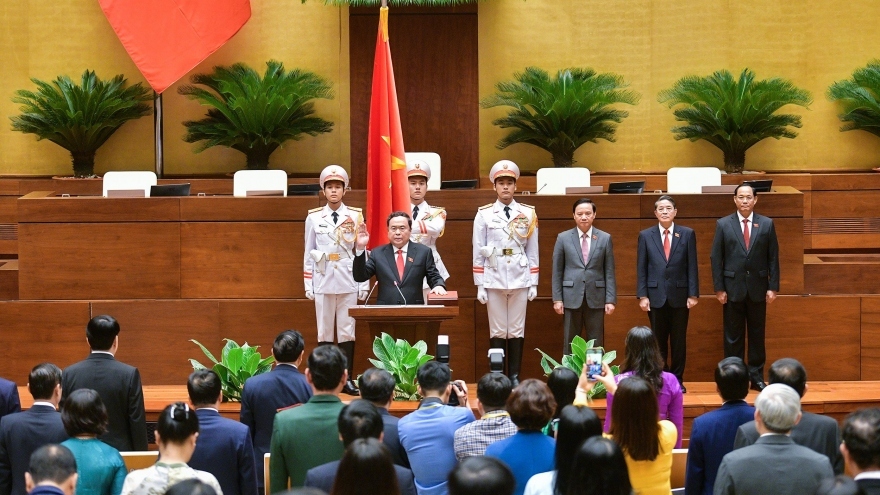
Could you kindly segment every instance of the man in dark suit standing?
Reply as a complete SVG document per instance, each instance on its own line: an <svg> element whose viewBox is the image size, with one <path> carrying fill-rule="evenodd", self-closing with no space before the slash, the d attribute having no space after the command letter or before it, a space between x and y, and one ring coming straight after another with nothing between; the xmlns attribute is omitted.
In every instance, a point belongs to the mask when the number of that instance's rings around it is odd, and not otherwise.
<svg viewBox="0 0 880 495"><path fill-rule="evenodd" d="M748 363L753 388L760 391L766 386L763 377L763 369L765 361L765 334L766 306L775 300L780 286L779 249L774 224L770 218L754 213L754 208L757 202L757 194L750 185L739 185L734 192L734 201L738 211L718 220L711 255L714 288L717 298L723 305L725 357L735 356L745 359L746 328L748 333Z"/></svg>
<svg viewBox="0 0 880 495"><path fill-rule="evenodd" d="M68 438L58 411L58 406L62 391L61 384L62 372L55 364L43 363L34 367L30 373L28 381L28 389L35 401L28 410L0 418L0 495L26 495L25 473L28 469L32 453L44 445L60 443Z"/></svg>
<svg viewBox="0 0 880 495"><path fill-rule="evenodd" d="M0 377L0 418L6 415L21 411L20 400L16 383Z"/></svg>
<svg viewBox="0 0 880 495"><path fill-rule="evenodd" d="M369 242L369 235L363 224L359 228L356 253L353 264L353 274L356 282L365 282L375 275L379 284L378 305L389 305L425 304L422 289L422 281L426 278L433 294L446 295L445 284L436 267L431 249L421 244L410 242L412 220L406 212L397 211L390 214L387 220L389 244L382 245L372 250L368 259L365 249Z"/></svg>
<svg viewBox="0 0 880 495"><path fill-rule="evenodd" d="M219 409L222 399L222 385L219 377L214 371L205 369L195 371L188 377L187 388L190 400L194 407L199 421L199 431L198 442L188 465L194 469L208 472L214 475L219 483L224 495L258 495L255 468L254 451L248 427L240 422L225 418L220 415Z"/></svg>
<svg viewBox="0 0 880 495"><path fill-rule="evenodd" d="M392 403L396 384L395 379L388 371L376 368L369 368L358 378L358 385L363 399L369 401L375 406L381 417L384 426L382 440L390 452L394 463L405 468L409 469L410 465L406 452L400 443L398 432L398 426L399 418L389 413L388 409Z"/></svg>
<svg viewBox="0 0 880 495"><path fill-rule="evenodd" d="M100 439L120 451L146 451L148 446L144 402L141 380L138 369L115 360L115 355L118 349L120 325L111 315L100 315L91 319L87 325L86 336L92 352L88 358L72 365L65 369L63 374L62 401L73 391L83 388L89 388L97 391L105 405L108 413L109 422L108 431Z"/></svg>
<svg viewBox="0 0 880 495"><path fill-rule="evenodd" d="M842 436L843 442L840 448L848 472L853 474L857 484L866 495L880 495L880 408L865 408L853 412L844 419Z"/></svg>
<svg viewBox="0 0 880 495"><path fill-rule="evenodd" d="M574 336L581 334L582 328L586 328L587 340L595 340L596 347L604 345L604 316L613 314L617 300L614 260L611 235L592 226L598 212L596 206L589 198L576 200L573 206L573 217L577 226L558 235L553 254L552 285L553 306L556 313L564 316L564 332L563 353L571 353L570 345Z"/></svg>
<svg viewBox="0 0 880 495"><path fill-rule="evenodd" d="M655 203L654 213L660 224L641 231L638 239L637 262L637 295L641 309L647 313L665 365L667 365L668 349L672 352L669 370L677 377L683 393L687 391L682 383L686 360L686 335L690 309L699 302L699 283L695 233L692 229L673 223L677 212L674 200L671 196L663 195Z"/></svg>

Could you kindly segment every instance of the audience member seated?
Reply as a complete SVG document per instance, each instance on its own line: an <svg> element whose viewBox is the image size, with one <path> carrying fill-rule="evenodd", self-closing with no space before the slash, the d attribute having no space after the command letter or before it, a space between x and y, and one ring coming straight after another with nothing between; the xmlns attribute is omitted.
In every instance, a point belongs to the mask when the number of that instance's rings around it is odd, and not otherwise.
<svg viewBox="0 0 880 495"><path fill-rule="evenodd" d="M843 475L838 475L833 478L828 478L821 481L816 491L815 495L864 495L867 493L860 489L859 485L850 477Z"/></svg>
<svg viewBox="0 0 880 495"><path fill-rule="evenodd" d="M339 395L347 381L346 358L342 351L334 345L324 345L314 349L309 357L305 375L313 390L313 396L303 405L279 412L275 418L271 441L270 486L272 494L303 485L307 470L328 462L341 459L344 450L337 425L337 419L343 407Z"/></svg>
<svg viewBox="0 0 880 495"><path fill-rule="evenodd" d="M542 431L549 436L555 437L556 427L562 410L567 406L572 404L575 398L575 393L578 383L578 374L566 367L558 367L552 371L547 380L547 384L553 394L556 404L556 409L552 420L544 427Z"/></svg>
<svg viewBox="0 0 880 495"><path fill-rule="evenodd" d="M366 400L353 400L350 404L344 407L339 415L337 423L340 437L347 450L355 440L370 438L380 440L384 435L382 417L376 407L370 402ZM333 461L310 469L306 475L304 485L308 487L315 487L327 492L331 492L339 470L341 461ZM402 495L416 495L416 491L412 472L408 469L398 465L393 465L397 481L396 486Z"/></svg>
<svg viewBox="0 0 880 495"><path fill-rule="evenodd" d="M31 456L42 445L60 443L68 438L60 415L57 410L62 391L61 387L62 371L52 363L43 363L34 367L29 375L28 389L34 400L33 405L28 410L8 415L0 418L0 495L25 495L27 492L24 473L27 471Z"/></svg>
<svg viewBox="0 0 880 495"><path fill-rule="evenodd" d="M787 385L776 383L767 386L759 395L755 402L755 425L760 436L754 444L732 451L724 457L719 469L714 488L714 495L736 494L741 495L801 495L814 493L822 479L834 477L828 457L796 443L788 435L801 418L801 408L799 394Z"/></svg>
<svg viewBox="0 0 880 495"><path fill-rule="evenodd" d="M562 410L555 433L556 441L554 458L556 470L537 474L530 478L525 489L525 495L544 495L565 494L569 489L573 463L575 455L586 440L595 436L601 436L603 428L601 421L591 408L584 406L568 405Z"/></svg>
<svg viewBox="0 0 880 495"><path fill-rule="evenodd" d="M748 395L750 384L748 368L739 357L729 357L720 361L714 372L716 388L723 401L722 406L718 409L701 415L694 419L689 441L686 481L686 492L690 495L712 495L717 470L724 456L733 450L734 442L739 426L753 420L755 408L747 404L744 399Z"/></svg>
<svg viewBox="0 0 880 495"><path fill-rule="evenodd" d="M127 470L119 451L96 438L106 432L108 421L107 411L98 393L91 389L80 389L70 394L65 402L61 417L66 433L70 438L61 444L70 450L76 459L78 478L76 489L77 495L120 495Z"/></svg>
<svg viewBox="0 0 880 495"><path fill-rule="evenodd" d="M38 448L30 457L28 470L24 475L24 481L28 495L74 495L78 478L76 461L72 453L65 447L53 444L49 444Z"/></svg>
<svg viewBox="0 0 880 495"><path fill-rule="evenodd" d="M147 435L144 400L139 369L120 362L115 359L119 344L120 325L112 316L102 315L90 319L86 329L86 336L91 352L88 358L65 368L63 375L63 392L62 403L74 391L83 388L95 389L101 397L107 411L109 420L107 433L102 436L101 440L120 451L147 451Z"/></svg>
<svg viewBox="0 0 880 495"><path fill-rule="evenodd" d="M463 381L457 380L454 385L450 382L451 374L448 365L434 361L428 361L417 370L418 392L423 398L417 410L401 418L398 425L400 441L405 450L410 461L419 495L441 495L447 493L447 478L457 462L454 449L454 432L475 419L468 405L467 387ZM459 401L459 407L447 405L449 397L454 389Z"/></svg>
<svg viewBox="0 0 880 495"><path fill-rule="evenodd" d="M168 488L183 480L195 478L211 486L218 495L223 495L219 483L213 475L207 472L193 469L187 465L194 451L199 431L199 421L195 412L188 404L177 402L164 408L159 417L155 434L159 452L159 459L152 467L132 471L126 476L122 491L122 495L156 495L165 493Z"/></svg>
<svg viewBox="0 0 880 495"><path fill-rule="evenodd" d="M214 475L225 495L258 495L254 451L248 427L241 423L221 416L218 410L222 400L222 384L219 376L212 370L203 369L195 371L188 377L187 388L190 401L195 408L199 423L199 435L196 447L188 464L194 469L208 472Z"/></svg>
<svg viewBox="0 0 880 495"><path fill-rule="evenodd" d="M398 425L399 419L388 412L389 407L393 401L396 384L394 377L386 370L375 368L369 368L358 378L358 386L361 398L371 402L377 409L381 416L384 425L382 441L389 450L395 464L409 469L410 465L407 455L400 443L398 432Z"/></svg>
<svg viewBox="0 0 880 495"><path fill-rule="evenodd" d="M522 495L530 478L536 474L552 470L554 466L555 441L542 433L542 429L552 417L556 406L552 393L545 383L534 379L527 379L512 391L507 402L507 410L518 431L510 438L491 444L486 450L486 456L496 457L509 466L516 480L515 494Z"/></svg>
<svg viewBox="0 0 880 495"><path fill-rule="evenodd" d="M800 421L792 430L790 437L796 443L828 457L836 474L843 474L843 460L840 453L841 437L837 421L830 417L803 411ZM776 361L771 365L768 372L769 382L785 384L792 388L803 398L808 389L806 369L797 360L790 358L784 358ZM735 442L736 449L755 443L759 435L756 429L754 420L743 425L738 429Z"/></svg>
<svg viewBox="0 0 880 495"><path fill-rule="evenodd" d="M480 414L480 419L458 429L454 436L454 444L455 456L459 461L470 456L484 455L487 447L494 442L508 438L515 434L517 429L506 409L506 403L512 391L512 384L509 378L500 373L486 373L479 381L477 385L477 409Z"/></svg>
<svg viewBox="0 0 880 495"><path fill-rule="evenodd" d="M169 487L165 494L166 495L217 495L214 489L209 485L197 479L186 479L188 480L181 481Z"/></svg>
<svg viewBox="0 0 880 495"><path fill-rule="evenodd" d="M854 476L856 482L866 495L880 495L880 408L865 408L853 412L844 419L842 430L842 444L840 448L848 472Z"/></svg>
<svg viewBox="0 0 880 495"><path fill-rule="evenodd" d="M634 493L640 495L647 492L634 491L631 484L627 466L628 462L620 448L615 442L607 438L599 437L592 437L585 441L575 454L566 492L556 492L562 495L630 495Z"/></svg>
<svg viewBox="0 0 880 495"><path fill-rule="evenodd" d="M359 495L363 494L378 495L401 495L397 476L395 476L394 465L389 453L380 440L374 438L356 439L348 446L340 462L330 495Z"/></svg>
<svg viewBox="0 0 880 495"><path fill-rule="evenodd" d="M476 456L466 458L454 468L448 477L448 495L513 495L515 488L516 482L512 472L504 463L494 458L483 456Z"/></svg>
<svg viewBox="0 0 880 495"><path fill-rule="evenodd" d="M16 413L21 411L20 400L16 383L0 377L0 418L9 414Z"/></svg>
<svg viewBox="0 0 880 495"><path fill-rule="evenodd" d="M254 450L254 456L257 467L258 490L262 494L265 485L263 465L265 454L269 452L274 419L277 412L291 406L307 402L312 396L312 389L303 373L298 370L303 357L304 340L300 332L293 330L285 330L276 337L272 349L276 364L272 371L246 379L242 395L240 421L249 428Z"/></svg>

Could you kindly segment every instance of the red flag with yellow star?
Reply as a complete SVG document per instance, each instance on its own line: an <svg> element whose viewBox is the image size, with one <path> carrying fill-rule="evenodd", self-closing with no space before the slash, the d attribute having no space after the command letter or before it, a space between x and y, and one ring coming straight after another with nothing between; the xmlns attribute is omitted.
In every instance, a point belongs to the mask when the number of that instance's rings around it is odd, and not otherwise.
<svg viewBox="0 0 880 495"><path fill-rule="evenodd" d="M388 8L383 6L380 10L380 19L374 64L368 138L366 223L370 238L370 249L388 242L386 221L389 214L395 211L409 211L410 202L407 177L404 147L396 89L392 64L388 32Z"/></svg>

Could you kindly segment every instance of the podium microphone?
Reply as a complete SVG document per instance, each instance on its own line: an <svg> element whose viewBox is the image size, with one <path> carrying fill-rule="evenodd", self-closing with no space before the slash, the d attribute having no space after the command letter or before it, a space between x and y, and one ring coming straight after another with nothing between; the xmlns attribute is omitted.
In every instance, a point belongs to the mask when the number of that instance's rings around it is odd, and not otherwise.
<svg viewBox="0 0 880 495"><path fill-rule="evenodd" d="M404 306L407 305L407 301L406 301L405 297L399 287L397 281L394 281L394 285L403 299L404 303Z"/></svg>
<svg viewBox="0 0 880 495"><path fill-rule="evenodd" d="M373 285L364 301L364 305L368 305L369 297L370 299L371 295L375 289L379 282L378 283L378 279Z"/></svg>

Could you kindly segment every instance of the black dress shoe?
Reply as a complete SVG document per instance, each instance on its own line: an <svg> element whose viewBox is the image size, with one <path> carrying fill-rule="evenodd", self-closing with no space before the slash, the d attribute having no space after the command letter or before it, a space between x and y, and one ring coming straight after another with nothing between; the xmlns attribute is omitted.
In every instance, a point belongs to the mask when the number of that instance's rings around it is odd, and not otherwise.
<svg viewBox="0 0 880 495"><path fill-rule="evenodd" d="M683 384L684 383L680 383L680 387L682 394L687 393L687 389L686 388Z"/></svg>
<svg viewBox="0 0 880 495"><path fill-rule="evenodd" d="M347 380L341 392L353 396L359 396L360 394L358 389L352 380Z"/></svg>
<svg viewBox="0 0 880 495"><path fill-rule="evenodd" d="M758 391L762 391L766 388L766 384L763 380L759 380L757 381L753 381L751 385L751 389L754 390Z"/></svg>

